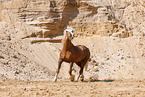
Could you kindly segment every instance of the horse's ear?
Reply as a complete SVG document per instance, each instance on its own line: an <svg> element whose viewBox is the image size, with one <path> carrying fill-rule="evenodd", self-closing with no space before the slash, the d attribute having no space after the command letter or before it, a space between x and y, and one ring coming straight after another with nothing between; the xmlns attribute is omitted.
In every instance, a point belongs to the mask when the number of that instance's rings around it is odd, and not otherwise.
<svg viewBox="0 0 145 97"><path fill-rule="evenodd" d="M67 29L68 26L65 26L64 29Z"/></svg>

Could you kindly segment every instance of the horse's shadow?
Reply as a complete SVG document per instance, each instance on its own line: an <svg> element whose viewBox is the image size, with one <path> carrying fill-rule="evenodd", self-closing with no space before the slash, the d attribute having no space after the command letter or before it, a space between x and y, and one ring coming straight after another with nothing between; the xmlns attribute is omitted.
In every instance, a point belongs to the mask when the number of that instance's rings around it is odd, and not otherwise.
<svg viewBox="0 0 145 97"><path fill-rule="evenodd" d="M110 80L92 80L89 82L111 82L116 81L112 79L108 79Z"/></svg>
<svg viewBox="0 0 145 97"><path fill-rule="evenodd" d="M116 80L112 79L108 79L106 80L86 80L82 81L87 83L88 82L112 82ZM77 82L79 81L75 81L73 82Z"/></svg>

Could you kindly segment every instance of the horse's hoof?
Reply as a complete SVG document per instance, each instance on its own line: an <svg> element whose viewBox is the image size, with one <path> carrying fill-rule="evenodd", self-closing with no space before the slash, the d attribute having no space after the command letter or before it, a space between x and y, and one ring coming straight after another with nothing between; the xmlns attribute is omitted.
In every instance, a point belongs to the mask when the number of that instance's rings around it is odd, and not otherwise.
<svg viewBox="0 0 145 97"><path fill-rule="evenodd" d="M79 80L83 82L85 80L83 78L79 78L81 79Z"/></svg>
<svg viewBox="0 0 145 97"><path fill-rule="evenodd" d="M84 81L84 76L82 74L80 77L80 81Z"/></svg>
<svg viewBox="0 0 145 97"><path fill-rule="evenodd" d="M54 79L53 82L56 82L58 80Z"/></svg>
<svg viewBox="0 0 145 97"><path fill-rule="evenodd" d="M71 81L74 81L75 77L75 75L71 75L70 78Z"/></svg>
<svg viewBox="0 0 145 97"><path fill-rule="evenodd" d="M55 76L53 80L53 82L56 82L57 81L57 77Z"/></svg>

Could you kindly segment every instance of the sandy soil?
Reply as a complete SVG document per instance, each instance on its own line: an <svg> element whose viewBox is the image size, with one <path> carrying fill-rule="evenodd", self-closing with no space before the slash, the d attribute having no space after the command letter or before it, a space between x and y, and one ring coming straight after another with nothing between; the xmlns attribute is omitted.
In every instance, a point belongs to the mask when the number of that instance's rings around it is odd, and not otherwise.
<svg viewBox="0 0 145 97"><path fill-rule="evenodd" d="M69 74L69 65L64 65L67 63L63 63L59 76L58 82L56 83L52 82L52 79L56 71L58 58L62 44L60 43L52 43L46 42L47 38L44 39L43 42L34 43L33 40L38 41L39 39L35 37L20 39L29 36L33 35L34 33L37 34L45 29L39 29L36 27L44 28L39 25L44 25L46 21L46 23L50 24L56 21L53 20L59 21L59 15L57 20L56 15L53 19L53 17L49 20L48 16L50 7L49 2L43 3L50 0L0 0L0 97L121 97L145 97L145 40L144 36L145 26L144 15L145 9L143 0L112 0L110 4L104 0L68 0L69 1L94 1L99 3L91 2L87 4L85 3L78 9L76 9L76 13L73 12L74 16L72 21L69 17L67 21L75 30L79 34L73 40L74 45L85 45L90 49L91 53L91 61L88 66L88 71L85 71L84 74L86 81L84 82L71 82L68 80ZM107 30L107 35L110 30L110 19L104 10L104 3L114 8L112 10L114 15L113 15L112 21L115 15L120 21L121 19L120 23L125 23L126 27L132 31L134 36L126 38L120 38L117 36L110 36L101 36ZM63 2L67 0L54 0L59 2L56 4L60 14L60 21L61 19L61 15L66 12L72 10L67 10L61 13L66 4ZM75 64L73 74L78 75L78 68ZM100 3L103 4L101 11L99 12L98 7L96 10L96 6L101 6ZM88 80L86 80L90 78L94 80L98 79L101 81L95 81L91 82ZM68 12L68 17L73 13ZM114 80L103 80L105 79L116 79ZM52 30L51 25L48 29ZM102 13L104 16L99 17ZM123 33L122 29L118 30ZM95 33L97 35L90 36ZM88 4L91 4L90 9ZM98 12L93 12L98 10ZM45 79L43 81L40 79ZM55 6L55 10L57 10ZM107 10L111 10L110 8Z"/></svg>
<svg viewBox="0 0 145 97"><path fill-rule="evenodd" d="M53 82L49 80L50 81L35 81L31 82L17 81L12 81L0 82L0 97L9 97L7 96L14 97L54 97L144 97L145 95L145 79L139 80L133 79L129 79L131 80L105 80L90 82L91 81L79 82L71 82L67 80L58 80L57 84Z"/></svg>

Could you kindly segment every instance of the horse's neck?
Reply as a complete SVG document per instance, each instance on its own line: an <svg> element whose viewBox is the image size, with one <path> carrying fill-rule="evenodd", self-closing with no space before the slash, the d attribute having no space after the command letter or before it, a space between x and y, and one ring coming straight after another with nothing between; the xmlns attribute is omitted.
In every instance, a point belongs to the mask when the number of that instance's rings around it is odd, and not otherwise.
<svg viewBox="0 0 145 97"><path fill-rule="evenodd" d="M65 50L66 51L74 46L69 38L66 37L63 42L63 50Z"/></svg>

